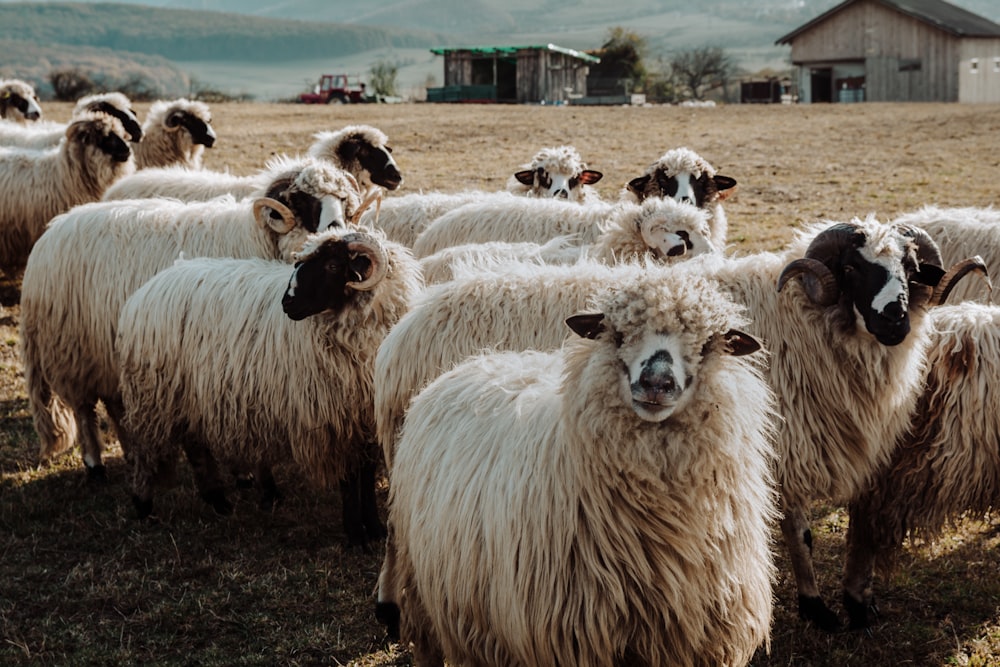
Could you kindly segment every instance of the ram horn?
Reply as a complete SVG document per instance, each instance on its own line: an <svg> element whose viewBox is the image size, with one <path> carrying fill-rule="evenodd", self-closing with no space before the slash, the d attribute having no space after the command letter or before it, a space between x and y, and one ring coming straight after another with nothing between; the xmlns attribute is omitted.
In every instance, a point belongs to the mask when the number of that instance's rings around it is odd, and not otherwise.
<svg viewBox="0 0 1000 667"><path fill-rule="evenodd" d="M292 230L296 225L296 220L294 214L288 207L278 200L268 197L262 197L254 200L253 205L253 214L259 225L264 228L269 228L279 234L286 234ZM281 223L274 219L269 212L264 211L265 208L270 209L278 213L281 217Z"/></svg>
<svg viewBox="0 0 1000 667"><path fill-rule="evenodd" d="M363 255L369 260L370 266L368 274L359 281L348 281L347 286L359 291L368 291L374 289L387 273L389 264L387 255L379 242L367 234L346 234L341 239L348 244L348 249L352 258L357 255Z"/></svg>
<svg viewBox="0 0 1000 667"><path fill-rule="evenodd" d="M983 259L979 255L959 262L950 267L935 287L929 302L929 306L936 306L944 303L955 285L964 277L972 272L978 272L986 282L989 290L992 291L992 284L988 274L988 271Z"/></svg>
<svg viewBox="0 0 1000 667"><path fill-rule="evenodd" d="M780 292L792 277L803 275L803 288L812 303L824 307L836 304L840 297L840 287L831 270L822 262L816 259L805 257L794 260L785 266L778 278L777 289Z"/></svg>
<svg viewBox="0 0 1000 667"><path fill-rule="evenodd" d="M361 203L354 213L349 218L349 222L353 224L358 224L363 213L375 202L376 208L376 212L375 221L377 222L379 212L382 199L382 188L379 187L374 189L372 193Z"/></svg>
<svg viewBox="0 0 1000 667"><path fill-rule="evenodd" d="M906 237L911 239L917 247L917 259L920 264L931 264L939 267L943 266L943 260L940 251L939 246L925 230L915 227L907 225L897 225L896 227L901 234Z"/></svg>

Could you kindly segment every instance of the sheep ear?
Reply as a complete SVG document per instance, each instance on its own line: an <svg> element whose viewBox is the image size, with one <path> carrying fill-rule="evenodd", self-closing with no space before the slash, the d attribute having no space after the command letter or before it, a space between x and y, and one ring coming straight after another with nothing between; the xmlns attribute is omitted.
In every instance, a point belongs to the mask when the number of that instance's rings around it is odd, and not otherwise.
<svg viewBox="0 0 1000 667"><path fill-rule="evenodd" d="M603 173L595 170L585 170L581 172L580 179L581 184L591 185L597 183L603 177Z"/></svg>
<svg viewBox="0 0 1000 667"><path fill-rule="evenodd" d="M269 228L279 234L288 234L296 225L295 216L289 208L279 201L268 197L264 197L253 200L253 214L259 225L263 228ZM273 213L277 213L279 217L274 217Z"/></svg>
<svg viewBox="0 0 1000 667"><path fill-rule="evenodd" d="M725 342L724 351L733 356L743 356L755 353L762 349L761 343L754 337L744 332L735 329L731 329L721 336Z"/></svg>
<svg viewBox="0 0 1000 667"><path fill-rule="evenodd" d="M534 170L524 170L522 171L515 172L514 177L517 181L524 185L530 186L534 184Z"/></svg>
<svg viewBox="0 0 1000 667"><path fill-rule="evenodd" d="M637 177L629 181L626 186L629 191L636 195L639 200L642 201L644 197L644 191L651 177L650 175L646 175Z"/></svg>
<svg viewBox="0 0 1000 667"><path fill-rule="evenodd" d="M719 200L724 200L734 193L737 183L736 179L727 176L717 175L713 178L715 183Z"/></svg>
<svg viewBox="0 0 1000 667"><path fill-rule="evenodd" d="M573 332L582 337L590 339L595 339L605 329L603 321L604 317L604 313L580 313L572 316L566 319L566 323Z"/></svg>

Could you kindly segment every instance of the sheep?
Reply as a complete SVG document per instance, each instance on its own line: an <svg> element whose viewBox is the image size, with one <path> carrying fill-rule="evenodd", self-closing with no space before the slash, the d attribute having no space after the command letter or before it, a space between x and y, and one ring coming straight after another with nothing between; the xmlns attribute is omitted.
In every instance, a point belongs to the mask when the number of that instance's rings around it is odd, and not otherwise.
<svg viewBox="0 0 1000 667"><path fill-rule="evenodd" d="M8 276L15 277L22 271L33 246L53 217L79 204L98 200L107 186L134 169L134 161L123 126L117 119L103 114L87 113L68 125L62 142L56 147L42 151L13 148L0 148L0 201L4 202L0 216L0 267Z"/></svg>
<svg viewBox="0 0 1000 667"><path fill-rule="evenodd" d="M334 132L327 131L316 133L308 152L313 157L330 161L351 174L358 180L363 196L367 197L378 189L395 190L403 184L403 177L392 155L392 150L388 143L388 137L380 130L368 125L351 125Z"/></svg>
<svg viewBox="0 0 1000 667"><path fill-rule="evenodd" d="M844 579L843 603L849 613L852 629L869 627L874 609L873 574L876 564L884 572L890 571L907 535L932 539L939 536L947 524L961 516L983 516L1000 506L1000 417L994 393L1000 380L1000 306L964 303L937 309L931 314L932 327L925 387L912 414L912 426L893 452L893 457L851 505Z"/></svg>
<svg viewBox="0 0 1000 667"><path fill-rule="evenodd" d="M730 177L717 174L716 169L697 153L685 147L679 147L668 151L648 167L643 174L630 180L621 193L621 198L627 201L641 202L650 197L670 197L708 210L713 217L712 226L715 233L714 242L721 246L725 244L728 232L728 224L722 204L735 190L736 180Z"/></svg>
<svg viewBox="0 0 1000 667"><path fill-rule="evenodd" d="M136 198L169 197L187 201L202 201L230 193L238 198L257 196L268 184L276 171L283 171L298 158L275 156L256 174L241 176L178 165L157 168L143 169L117 182L104 195L105 201ZM380 187L394 190L402 181L402 177L388 147L385 135L375 128L368 126L349 126L338 132L319 133L308 153L316 158L326 160L350 173L358 182L364 196L369 197Z"/></svg>
<svg viewBox="0 0 1000 667"><path fill-rule="evenodd" d="M13 123L22 123L39 121L43 114L37 95L32 85L20 79L0 79L0 119L7 120Z"/></svg>
<svg viewBox="0 0 1000 667"><path fill-rule="evenodd" d="M136 147L136 167L141 169L179 164L195 169L201 168L204 149L213 147L217 136L211 124L211 115L207 104L182 98L171 101L158 100L151 105L142 128L144 139Z"/></svg>
<svg viewBox="0 0 1000 667"><path fill-rule="evenodd" d="M603 175L599 172L585 169L578 157L571 159L570 152L575 153L574 149L567 147L541 149L530 164L510 177L507 191L514 195L539 197L548 191L548 196L578 203L597 199L587 186L598 181ZM369 211L362 219L361 223L384 230L389 238L405 245L412 247L420 233L436 218L460 206L478 202L494 193L471 190L451 193L432 192L428 193L416 193L388 198L380 206ZM536 182L548 184L546 191L532 185ZM551 161L553 172L547 172ZM544 160L544 156L551 156L551 160ZM521 184L519 177L527 182Z"/></svg>
<svg viewBox="0 0 1000 667"><path fill-rule="evenodd" d="M217 458L250 462L268 469L279 462L294 461L306 478L322 487L342 484L344 532L355 545L386 535L376 507L372 403L372 362L378 344L420 288L419 267L408 250L375 235L332 228L311 237L294 256L295 268L277 260L204 258L181 261L155 275L125 301L119 322L116 346L120 359L124 430L130 434L134 502L141 519L152 514L153 481L165 469L171 468L182 446L192 463L199 492L218 512L227 515L233 508L225 497L214 462Z"/></svg>
<svg viewBox="0 0 1000 667"><path fill-rule="evenodd" d="M547 147L540 150L533 156L532 160L508 179L507 191L522 196L563 199L579 203L584 203L599 200L599 196L590 186L600 181L603 176L601 172L588 169L575 147L565 146Z"/></svg>
<svg viewBox="0 0 1000 667"><path fill-rule="evenodd" d="M968 207L948 208L929 205L897 217L894 222L921 228L933 237L938 244L946 261L953 262L974 255L982 256L991 275L1000 275L1000 212L992 207L982 208ZM976 281L970 281L957 287L953 298L959 300L973 300L988 303L996 303L996 297L990 292L984 292Z"/></svg>
<svg viewBox="0 0 1000 667"><path fill-rule="evenodd" d="M79 441L88 477L97 480L105 478L95 412L97 401L103 402L115 427L120 421L121 411L117 362L113 352L114 336L122 304L129 295L156 272L167 267L182 253L188 256L258 257L289 260L308 234L356 220L360 199L349 175L328 164L305 158L298 167L276 178L264 197L239 202L228 196L208 202L188 203L154 199L95 203L82 206L54 219L30 255L22 283L20 334L28 397L40 443L39 458L44 462Z"/></svg>
<svg viewBox="0 0 1000 667"><path fill-rule="evenodd" d="M926 233L916 228L882 223L871 216L846 223L809 225L783 253L761 253L737 259L705 254L679 267L679 271L700 271L717 282L734 300L746 306L752 322L747 332L761 340L772 355L767 376L778 398L782 424L778 439L778 475L783 511L781 527L796 580L800 616L826 631L841 627L838 616L824 604L817 587L811 558L812 538L805 510L818 498L846 504L862 492L873 474L888 462L898 437L906 431L923 382L929 333L926 311L944 301L961 276L984 267L977 257L943 271L938 247Z"/></svg>
<svg viewBox="0 0 1000 667"><path fill-rule="evenodd" d="M566 321L579 336L557 352L494 353L472 358L435 380L413 400L390 474L389 522L394 534L403 593L400 602L403 639L413 641L414 665L472 664L479 665L744 665L769 638L774 574L769 535L777 515L772 473L773 397L756 362L745 356L760 349L759 342L738 330L747 320L710 282L635 265L616 268L615 285L596 300L598 312L575 315Z"/></svg>
<svg viewBox="0 0 1000 667"><path fill-rule="evenodd" d="M139 142L142 136L141 126L131 106L130 100L122 93L110 92L83 97L77 102L72 113L72 119L78 118L89 112L108 114L118 119L132 142ZM65 134L67 124L41 121L28 126L9 124L0 124L0 146L13 146L36 149L43 149L56 146Z"/></svg>
<svg viewBox="0 0 1000 667"><path fill-rule="evenodd" d="M609 263L634 260L650 252L655 257L684 257L722 250L712 246L707 212L666 199L653 198L640 205L624 205L614 208L609 219L598 223L601 233L592 245L581 245L573 236L557 237L544 244L528 242L498 242L474 243L444 248L420 260L426 284L432 284L454 279L456 268L463 272L469 264L478 268L493 267L513 261L529 261L559 264L571 264L585 255Z"/></svg>

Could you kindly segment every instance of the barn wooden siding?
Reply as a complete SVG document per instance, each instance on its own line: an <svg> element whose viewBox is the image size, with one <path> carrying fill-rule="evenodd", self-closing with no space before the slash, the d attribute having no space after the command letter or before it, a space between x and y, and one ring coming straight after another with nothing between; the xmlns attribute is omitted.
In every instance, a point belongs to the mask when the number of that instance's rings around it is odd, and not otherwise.
<svg viewBox="0 0 1000 667"><path fill-rule="evenodd" d="M497 101L525 103L556 103L587 94L587 77L590 62L599 61L595 57L551 45L541 47L483 47L447 49L431 49L435 53L444 56L444 87L477 87L485 85L497 86Z"/></svg>
<svg viewBox="0 0 1000 667"><path fill-rule="evenodd" d="M871 0L849 4L791 39L791 63L799 68L799 91L811 91L812 95L803 95L803 101L813 101L811 73L818 68L832 68L834 80L849 82L863 76L864 86L863 101L931 101L1000 102L1000 64L1000 37L960 37ZM971 60L978 59L978 72L971 74Z"/></svg>

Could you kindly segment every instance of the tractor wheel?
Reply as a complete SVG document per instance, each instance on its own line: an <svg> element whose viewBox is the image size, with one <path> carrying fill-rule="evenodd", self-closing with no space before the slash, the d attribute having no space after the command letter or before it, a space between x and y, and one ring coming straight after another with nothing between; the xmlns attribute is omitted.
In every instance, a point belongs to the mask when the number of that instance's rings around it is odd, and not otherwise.
<svg viewBox="0 0 1000 667"><path fill-rule="evenodd" d="M338 94L331 95L327 103L330 104L345 104L349 103L349 99L344 95L340 93L336 93Z"/></svg>

